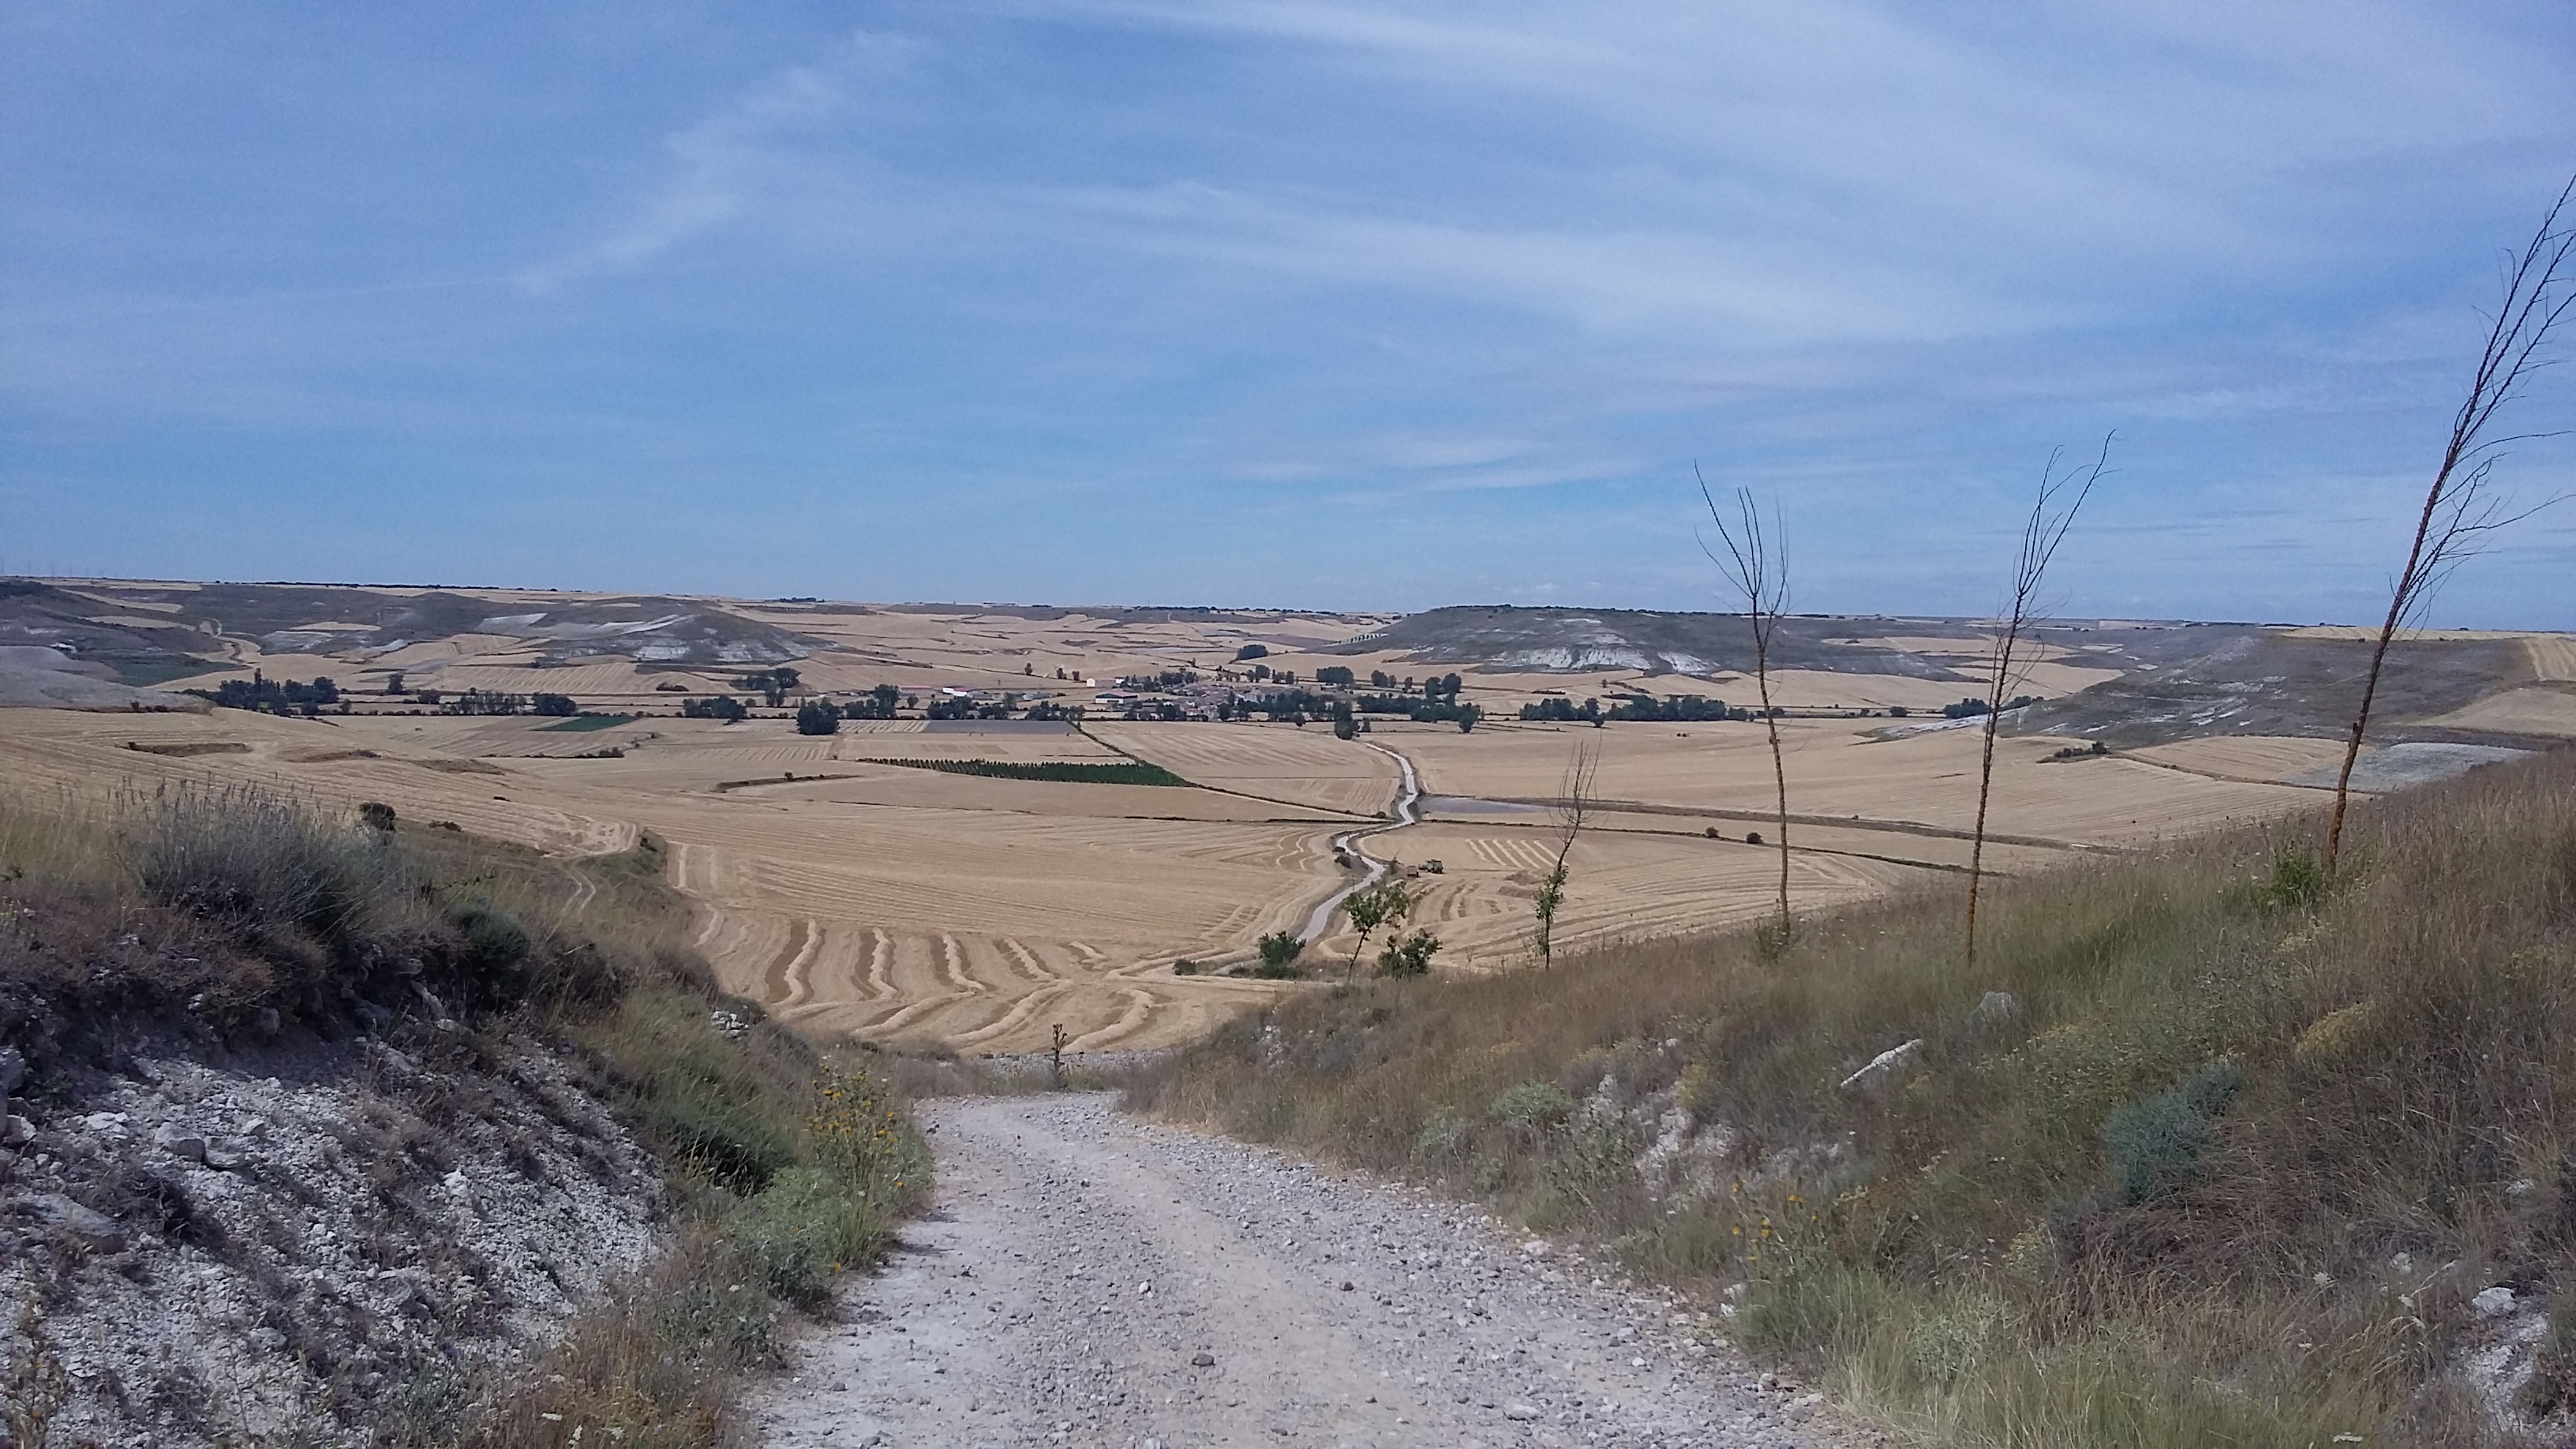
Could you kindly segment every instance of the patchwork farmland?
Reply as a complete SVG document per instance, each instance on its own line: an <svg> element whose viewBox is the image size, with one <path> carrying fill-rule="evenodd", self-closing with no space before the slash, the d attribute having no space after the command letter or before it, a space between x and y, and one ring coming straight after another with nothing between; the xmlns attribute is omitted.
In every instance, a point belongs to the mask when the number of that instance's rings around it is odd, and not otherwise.
<svg viewBox="0 0 2576 1449"><path fill-rule="evenodd" d="M1226 973L1355 878L1335 837L1388 822L1408 760L1424 792L1420 822L1371 834L1362 849L1405 875L1445 973L1507 971L1530 962L1531 901L1555 851L1553 803L1575 749L1598 752L1597 811L1573 852L1559 950L1758 918L1775 883L1771 764L1761 725L1740 721L1525 722L1555 701L1750 697L1717 616L1569 616L1560 611L1447 611L1404 619L1249 611L880 606L58 581L0 618L15 669L79 669L93 708L0 708L0 790L39 808L102 812L157 788L251 782L341 810L381 800L411 829L445 822L555 852L613 852L655 839L670 880L699 904L698 943L730 988L810 1031L994 1053L1042 1050L1060 1025L1082 1052L1168 1046L1301 985ZM2245 733L2207 722L2097 756L2061 759L2101 697L2170 677L2210 689L2209 649L2348 649L2332 632L2092 623L2055 630L1998 754L1989 865L2023 873L2233 821L2284 817L2322 798L2303 778L2339 757L2328 730ZM1808 632L1775 679L1791 798L1792 898L1805 909L1892 891L1953 889L1973 817L1979 731L1937 709L1970 694L1983 631L1966 620L1798 621ZM2520 746L2568 733L2565 638L2481 636L2409 646L2454 651L2413 703L2422 738ZM1255 670L1308 687L1352 670L1351 698L1454 672L1478 727L1376 714L1354 740L1324 722L1139 718L1219 679L1249 690ZM337 680L343 707L307 718L205 706L172 690L319 676ZM539 716L438 713L422 690L560 694L589 713L575 729ZM894 719L849 719L825 735L796 731L798 700L859 698L882 685L902 701ZM922 762L1160 767L1097 782L918 769ZM1311 978L1344 971L1358 942L1339 915L1302 958ZM680 718L682 699L743 695L750 718ZM797 679L774 706L742 681L789 658ZM943 699L1011 718L922 718ZM1024 717L1045 705L1084 709L1080 722Z"/></svg>

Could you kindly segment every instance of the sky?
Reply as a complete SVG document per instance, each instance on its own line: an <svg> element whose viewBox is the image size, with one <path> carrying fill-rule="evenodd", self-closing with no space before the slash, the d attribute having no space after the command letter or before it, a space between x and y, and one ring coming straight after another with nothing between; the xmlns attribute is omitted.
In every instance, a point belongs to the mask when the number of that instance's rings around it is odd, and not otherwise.
<svg viewBox="0 0 2576 1449"><path fill-rule="evenodd" d="M1383 611L1486 602L1670 609L1724 607L1697 483L1754 490L1787 538L1795 610L1975 614L1999 604L2021 518L2053 450L2087 455L2113 433L2112 466L2060 554L2048 601L2070 616L2375 621L2499 294L2499 267L2576 169L2576 13L2562 1L1987 4L1143 0L357 5L18 0L0 8L0 572L425 583L896 600L1246 605ZM2450 580L2427 617L2444 626L2576 628L2576 502L2544 510ZM2512 446L2495 478L2525 504L2576 492L2576 446L2545 435ZM2546 371L2503 421L2516 434L2576 429L2576 376Z"/></svg>

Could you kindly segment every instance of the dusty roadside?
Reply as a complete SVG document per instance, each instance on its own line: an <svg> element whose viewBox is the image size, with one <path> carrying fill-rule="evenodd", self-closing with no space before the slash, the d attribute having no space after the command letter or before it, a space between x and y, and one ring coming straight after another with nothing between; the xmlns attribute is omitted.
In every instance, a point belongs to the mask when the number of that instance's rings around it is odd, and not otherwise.
<svg viewBox="0 0 2576 1449"><path fill-rule="evenodd" d="M1099 1095L940 1100L920 1112L940 1158L941 1204L908 1230L887 1271L850 1289L845 1320L806 1344L795 1377L759 1408L764 1443L773 1445L1148 1446L1413 1444L1848 1449L1871 1440L1827 1425L1814 1396L1748 1368L1712 1325L1658 1293L1623 1288L1577 1256L1528 1241L1470 1207L1316 1169L1263 1148L1124 1119Z"/></svg>

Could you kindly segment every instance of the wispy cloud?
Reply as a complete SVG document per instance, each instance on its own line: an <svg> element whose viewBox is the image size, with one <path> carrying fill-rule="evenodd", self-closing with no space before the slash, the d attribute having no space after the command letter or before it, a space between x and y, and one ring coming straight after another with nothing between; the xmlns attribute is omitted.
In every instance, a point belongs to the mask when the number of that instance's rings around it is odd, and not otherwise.
<svg viewBox="0 0 2576 1449"><path fill-rule="evenodd" d="M369 572L473 572L476 511L586 522L584 567L763 592L1119 598L1133 557L1158 558L1161 592L1402 606L1479 593L1652 604L1705 602L1690 526L1689 467L1781 496L1813 607L1984 608L1983 575L2046 448L2120 428L2126 456L2075 576L2120 610L2246 615L2376 587L2384 522L2448 404L2495 245L2513 236L2576 153L2576 19L2562 5L2058 0L1996 8L1640 0L1575 8L1529 0L866 0L823 21L678 4L608 38L516 17L435 52L380 14L321 29L194 17L141 37L73 12L0 32L1 155L17 202L0 213L0 426L14 445L0 483L13 523L113 553L116 514L239 518L221 548L268 547L345 505ZM2564 531L2537 530L2463 577L2445 607L2576 621L2541 555ZM2539 494L2576 481L2565 447L2516 457L2517 487ZM190 539L173 533L153 567L184 572ZM2576 405L2563 377L2532 408ZM237 572L211 541L196 572Z"/></svg>
<svg viewBox="0 0 2576 1449"><path fill-rule="evenodd" d="M818 185L826 175L846 179L862 159L835 145L818 145L868 90L898 83L918 58L919 44L901 36L860 31L811 64L793 65L757 84L713 113L662 140L667 172L600 235L526 269L521 281L542 291L587 274L640 270L687 243L738 221L766 222L813 208L831 188Z"/></svg>

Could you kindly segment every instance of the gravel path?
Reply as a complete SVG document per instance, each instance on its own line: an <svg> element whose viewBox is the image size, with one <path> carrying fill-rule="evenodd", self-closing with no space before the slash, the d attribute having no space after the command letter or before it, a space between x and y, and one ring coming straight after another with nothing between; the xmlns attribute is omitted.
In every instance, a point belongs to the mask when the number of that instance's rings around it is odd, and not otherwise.
<svg viewBox="0 0 2576 1449"><path fill-rule="evenodd" d="M1823 1424L1816 1397L1750 1370L1701 1318L1662 1294L1622 1289L1575 1254L1516 1236L1479 1211L1406 1190L1333 1175L1262 1148L1121 1118L1105 1095L935 1101L921 1111L941 1164L940 1208L910 1228L886 1269L844 1296L845 1320L805 1344L796 1375L759 1408L768 1445L1024 1446L1431 1445L1847 1449L1867 1440Z"/></svg>

